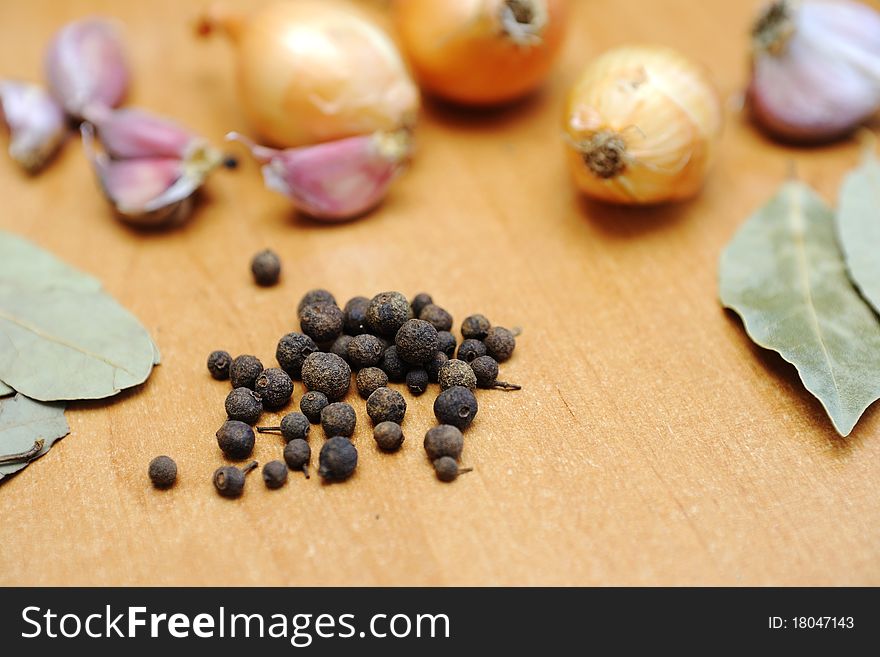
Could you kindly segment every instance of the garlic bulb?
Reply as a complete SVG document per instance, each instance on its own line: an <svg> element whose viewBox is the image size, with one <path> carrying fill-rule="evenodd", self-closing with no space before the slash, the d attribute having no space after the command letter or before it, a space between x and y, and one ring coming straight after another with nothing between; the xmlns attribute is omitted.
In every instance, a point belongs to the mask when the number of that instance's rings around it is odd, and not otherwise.
<svg viewBox="0 0 880 657"><path fill-rule="evenodd" d="M0 119L6 123L10 133L9 155L28 171L34 173L43 167L59 148L68 132L65 115L62 109L42 87L30 83L3 79L0 83Z"/></svg>
<svg viewBox="0 0 880 657"><path fill-rule="evenodd" d="M752 76L748 92L749 104L756 121L771 134L784 139L806 142L828 140L849 132L880 109L880 13L863 4L846 0L805 0L801 2L779 0L768 7L754 26L752 37Z"/></svg>
<svg viewBox="0 0 880 657"><path fill-rule="evenodd" d="M564 125L570 169L579 188L593 198L623 204L647 204L682 199L692 196L700 189L714 155L722 123L722 111L718 95L703 69L669 48L651 46L629 46L608 51L590 64L575 84L568 97Z"/></svg>

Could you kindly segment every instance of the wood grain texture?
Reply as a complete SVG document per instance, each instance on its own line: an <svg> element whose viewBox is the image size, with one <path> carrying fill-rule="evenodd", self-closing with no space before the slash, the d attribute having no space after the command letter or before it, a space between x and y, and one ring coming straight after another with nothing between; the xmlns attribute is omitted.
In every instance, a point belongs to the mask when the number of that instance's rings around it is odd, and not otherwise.
<svg viewBox="0 0 880 657"><path fill-rule="evenodd" d="M565 55L544 92L514 108L478 114L426 104L415 163L379 211L356 223L326 227L295 216L284 199L265 191L253 163L212 177L201 209L187 226L167 233L138 233L111 219L75 140L43 175L30 179L0 157L0 226L25 236L95 276L146 324L162 349L163 362L146 385L109 403L73 404L68 414L72 432L46 456L0 487L0 584L374 585L536 584L880 584L880 414L872 408L849 439L839 439L818 404L801 386L792 367L749 344L738 320L719 307L716 285L717 255L742 221L772 194L794 161L801 177L834 202L841 177L859 158L854 141L811 150L779 147L753 131L735 105L746 76L745 32L758 2L575 0ZM211 381L203 363L211 348L258 355L271 363L277 337L295 327L295 303L306 288L326 285L341 299L388 289L430 292L460 320L469 312L483 312L498 323L524 327L515 358L503 366L503 378L524 384L522 393L480 392L480 415L467 436L464 461L476 469L451 486L436 482L421 447L421 436L432 423L431 395L410 402L404 450L390 457L374 450L363 405L358 399L360 467L351 482L329 486L294 476L282 491L267 491L256 475L240 501L221 500L211 488L210 475L223 462L212 434L222 421L227 384ZM730 106L719 160L703 194L691 203L641 210L609 208L578 198L565 171L559 128L563 95L586 60L613 45L641 40L672 45L709 66ZM59 24L87 13L108 13L122 19L136 77L129 103L174 116L218 142L227 129L248 129L235 103L232 51L222 41L198 42L189 33L197 2L40 1L0 4L0 76L39 77L42 46ZM252 285L246 268L251 255L268 244L281 252L285 266L282 286L264 291ZM182 473L170 492L152 491L145 476L149 459L161 452L174 456ZM255 452L260 462L281 456L280 441L263 436Z"/></svg>

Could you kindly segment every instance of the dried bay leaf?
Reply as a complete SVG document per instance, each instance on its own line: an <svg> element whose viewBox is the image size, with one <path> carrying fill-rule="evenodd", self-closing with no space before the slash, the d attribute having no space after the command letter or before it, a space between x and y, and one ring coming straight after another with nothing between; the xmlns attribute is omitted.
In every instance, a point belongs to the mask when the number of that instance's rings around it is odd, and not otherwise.
<svg viewBox="0 0 880 657"><path fill-rule="evenodd" d="M64 403L41 403L18 394L14 397L0 400L0 480L26 467L30 462L46 453L56 441L69 433L69 428L64 415Z"/></svg>
<svg viewBox="0 0 880 657"><path fill-rule="evenodd" d="M22 394L41 401L104 398L145 381L158 357L158 352L148 333L135 317L104 292L97 280L74 269L19 237L0 231L0 379Z"/></svg>
<svg viewBox="0 0 880 657"><path fill-rule="evenodd" d="M744 224L722 254L720 265L720 297L724 306L733 310L741 317L748 335L760 346L776 351L796 368L806 388L819 399L840 435L847 436L865 409L880 396L880 322L849 281L844 263L836 241L833 213L809 187L799 182L789 182Z"/></svg>
<svg viewBox="0 0 880 657"><path fill-rule="evenodd" d="M880 163L873 151L868 151L864 163L847 176L842 186L837 217L838 233L850 276L865 298L876 309L880 313Z"/></svg>

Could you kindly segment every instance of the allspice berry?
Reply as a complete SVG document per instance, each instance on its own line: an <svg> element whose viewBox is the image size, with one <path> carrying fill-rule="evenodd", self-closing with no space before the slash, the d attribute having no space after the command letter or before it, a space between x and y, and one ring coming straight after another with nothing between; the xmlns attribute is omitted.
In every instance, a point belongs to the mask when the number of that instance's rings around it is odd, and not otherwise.
<svg viewBox="0 0 880 657"><path fill-rule="evenodd" d="M433 325L437 331L450 331L453 324L453 318L446 310L432 303L423 307L419 315L419 319L427 321Z"/></svg>
<svg viewBox="0 0 880 657"><path fill-rule="evenodd" d="M265 249L254 256L251 262L251 269L255 282L261 286L270 286L274 285L278 282L281 271L281 261L277 254L269 249Z"/></svg>
<svg viewBox="0 0 880 657"><path fill-rule="evenodd" d="M327 397L324 393L312 390L305 393L300 400L300 409L302 413L308 420L312 424L319 424L321 413L324 407L330 403Z"/></svg>
<svg viewBox="0 0 880 657"><path fill-rule="evenodd" d="M335 305L337 305L334 295L325 289L314 289L307 292L302 298L298 304L297 309L297 315L300 316L306 306L319 303L329 303Z"/></svg>
<svg viewBox="0 0 880 657"><path fill-rule="evenodd" d="M400 358L396 345L391 345L385 351L380 361L379 366L387 375L390 381L398 382L403 380L408 370L408 365Z"/></svg>
<svg viewBox="0 0 880 657"><path fill-rule="evenodd" d="M324 443L319 455L319 476L328 481L341 481L348 478L355 470L358 460L358 451L348 438L337 436L331 438Z"/></svg>
<svg viewBox="0 0 880 657"><path fill-rule="evenodd" d="M262 398L263 406L269 409L278 409L286 405L289 401L293 392L293 382L289 375L281 368L269 368L264 370L257 378L255 384L255 392Z"/></svg>
<svg viewBox="0 0 880 657"><path fill-rule="evenodd" d="M464 339L472 339L483 340L487 335L491 325L488 319L483 314L476 314L467 317L463 322L461 328L461 334Z"/></svg>
<svg viewBox="0 0 880 657"><path fill-rule="evenodd" d="M305 440L296 438L288 442L283 451L283 457L288 467L292 470L296 471L301 470L307 479L310 478L308 470L308 466L311 456L311 449L309 445Z"/></svg>
<svg viewBox="0 0 880 657"><path fill-rule="evenodd" d="M374 439L377 445L382 451L391 452L398 450L404 442L404 435L401 427L397 422L385 421L378 424L374 427L373 434Z"/></svg>
<svg viewBox="0 0 880 657"><path fill-rule="evenodd" d="M243 387L253 389L257 378L263 370L263 365L259 359L252 355L240 355L233 360L230 367L230 378L233 389Z"/></svg>
<svg viewBox="0 0 880 657"><path fill-rule="evenodd" d="M252 425L258 422L263 410L263 404L259 395L249 388L239 387L230 391L225 400L225 408L227 415L230 420L237 420Z"/></svg>
<svg viewBox="0 0 880 657"><path fill-rule="evenodd" d="M423 444L428 457L432 462L442 457L450 457L456 460L460 458L464 444L464 439L460 430L452 425L442 424L431 429L426 433Z"/></svg>
<svg viewBox="0 0 880 657"><path fill-rule="evenodd" d="M299 316L302 332L310 337L318 344L326 344L331 343L342 333L343 323L343 312L333 303L324 302L311 304L304 307Z"/></svg>
<svg viewBox="0 0 880 657"><path fill-rule="evenodd" d="M357 388L359 393L362 398L367 399L376 389L387 386L389 380L388 376L382 369L375 367L366 367L358 372L355 379Z"/></svg>
<svg viewBox="0 0 880 657"><path fill-rule="evenodd" d="M218 445L223 453L229 458L235 460L246 458L252 453L255 443L255 435L253 429L246 423L236 420L227 420L216 433Z"/></svg>
<svg viewBox="0 0 880 657"><path fill-rule="evenodd" d="M318 352L319 348L312 338L302 333L292 332L285 335L280 339L276 349L276 359L281 367L294 379L300 379L303 362L310 354Z"/></svg>
<svg viewBox="0 0 880 657"><path fill-rule="evenodd" d="M242 493L244 488L246 475L258 466L257 461L253 461L242 468L234 466L226 466L218 468L214 473L212 479L214 485L220 495L230 498L234 498L239 497Z"/></svg>
<svg viewBox="0 0 880 657"><path fill-rule="evenodd" d="M362 296L358 296L349 300L346 304L343 310L344 319L343 328L345 333L352 336L363 334L368 332L366 317L367 310L370 304L370 299Z"/></svg>
<svg viewBox="0 0 880 657"><path fill-rule="evenodd" d="M437 478L443 482L453 482L459 475L472 471L472 468L460 468L456 460L448 456L445 456L433 461L433 465Z"/></svg>
<svg viewBox="0 0 880 657"><path fill-rule="evenodd" d="M162 455L156 457L150 461L148 468L148 475L154 487L160 489L166 489L171 487L176 481L178 471L177 466L174 460L167 456Z"/></svg>
<svg viewBox="0 0 880 657"><path fill-rule="evenodd" d="M351 339L347 349L348 362L356 369L373 366L378 364L382 358L386 347L383 341L379 338L371 334L360 334Z"/></svg>
<svg viewBox="0 0 880 657"><path fill-rule="evenodd" d="M441 392L434 402L434 413L440 423L454 426L463 431L471 425L478 411L477 401L472 391L466 387L460 386L455 386Z"/></svg>
<svg viewBox="0 0 880 657"><path fill-rule="evenodd" d="M348 348L353 339L353 336L344 334L335 339L328 352L335 354L348 361Z"/></svg>
<svg viewBox="0 0 880 657"><path fill-rule="evenodd" d="M262 477L267 488L272 489L277 489L281 487L287 482L288 474L288 468L286 464L278 460L273 460L264 465L262 471Z"/></svg>
<svg viewBox="0 0 880 657"><path fill-rule="evenodd" d="M400 393L387 387L382 387L374 391L367 400L367 413L375 425L385 421L390 421L401 424L404 418L407 406L406 401Z"/></svg>
<svg viewBox="0 0 880 657"><path fill-rule="evenodd" d="M372 298L366 314L367 326L372 333L380 336L393 337L405 321L412 318L412 310L406 297L399 292L392 291L378 294Z"/></svg>
<svg viewBox="0 0 880 657"><path fill-rule="evenodd" d="M285 415L278 426L257 427L257 431L261 433L280 433L286 442L297 439L306 440L311 428L309 419L303 413L297 412L292 412Z"/></svg>
<svg viewBox="0 0 880 657"><path fill-rule="evenodd" d="M335 436L351 437L354 433L356 422L356 414L351 405L345 402L338 402L330 404L324 408L321 414L321 424L327 438Z"/></svg>
<svg viewBox="0 0 880 657"><path fill-rule="evenodd" d="M457 341L454 335L448 331L438 331L437 338L438 336L438 345L437 350L444 353L449 359L454 357L457 345Z"/></svg>
<svg viewBox="0 0 880 657"><path fill-rule="evenodd" d="M471 390L475 389L477 384L476 376L473 370L469 364L461 360L453 359L448 361L438 370L438 381L442 390L446 390L455 386L463 386Z"/></svg>
<svg viewBox="0 0 880 657"><path fill-rule="evenodd" d="M483 342L486 348L486 353L500 363L509 359L513 353L516 345L516 340L513 332L503 327L492 327Z"/></svg>
<svg viewBox="0 0 880 657"><path fill-rule="evenodd" d="M419 396L427 390L430 378L426 370L421 368L409 371L406 376L406 385L411 394L415 396Z"/></svg>
<svg viewBox="0 0 880 657"><path fill-rule="evenodd" d="M465 339L458 348L457 358L462 361L466 362L470 362L476 358L487 354L486 345L482 341L474 339Z"/></svg>
<svg viewBox="0 0 880 657"><path fill-rule="evenodd" d="M411 304L412 311L414 317L418 317L424 307L434 302L430 294L423 292L413 297Z"/></svg>
<svg viewBox="0 0 880 657"><path fill-rule="evenodd" d="M411 365L421 365L429 360L438 349L437 329L429 322L419 319L412 319L406 321L397 332L395 338L395 344L399 357L405 362Z"/></svg>
<svg viewBox="0 0 880 657"><path fill-rule="evenodd" d="M438 351L432 357L425 365L424 368L428 374L431 382L438 382L440 368L447 363L449 359L444 352Z"/></svg>
<svg viewBox="0 0 880 657"><path fill-rule="evenodd" d="M324 393L330 401L334 401L343 398L350 387L351 379L351 369L347 362L337 355L323 352L316 352L308 356L305 360L302 367L302 380L307 389L314 390Z"/></svg>
<svg viewBox="0 0 880 657"><path fill-rule="evenodd" d="M514 390L520 390L521 386L502 381L498 381L499 368L498 364L491 356L485 355L474 359L470 365L476 377L478 387L483 388L494 388L511 391Z"/></svg>
<svg viewBox="0 0 880 657"><path fill-rule="evenodd" d="M230 367L232 362L232 358L228 352L220 350L215 350L209 356L207 362L208 369L212 377L217 380L225 380L230 378Z"/></svg>

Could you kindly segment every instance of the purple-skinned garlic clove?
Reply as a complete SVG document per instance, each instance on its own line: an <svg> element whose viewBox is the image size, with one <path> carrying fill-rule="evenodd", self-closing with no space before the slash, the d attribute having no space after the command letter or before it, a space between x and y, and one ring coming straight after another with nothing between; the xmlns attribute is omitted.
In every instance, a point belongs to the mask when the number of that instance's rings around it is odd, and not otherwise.
<svg viewBox="0 0 880 657"><path fill-rule="evenodd" d="M327 221L341 221L361 215L372 209L384 199L391 184L410 156L410 134L404 131L346 138L310 146L279 150L258 145L237 133L228 133L227 139L241 142L249 148L253 157L261 164L266 186L289 197L299 210L316 218Z"/></svg>
<svg viewBox="0 0 880 657"><path fill-rule="evenodd" d="M155 158L169 158L186 159L199 150L207 146L206 140L173 121L138 109L100 110L91 122L95 127L102 146L109 156L115 159Z"/></svg>
<svg viewBox="0 0 880 657"><path fill-rule="evenodd" d="M116 25L109 20L98 18L87 18L64 25L55 35L46 52L45 67L50 92L68 113L75 118L91 119L97 112L117 106L126 94L129 82L129 73L122 44Z"/></svg>
<svg viewBox="0 0 880 657"><path fill-rule="evenodd" d="M9 129L10 141L8 149L10 156L30 173L34 173L41 169L59 149L68 132L64 112L49 94L39 85L20 81L7 80L0 82L0 120L3 120Z"/></svg>

